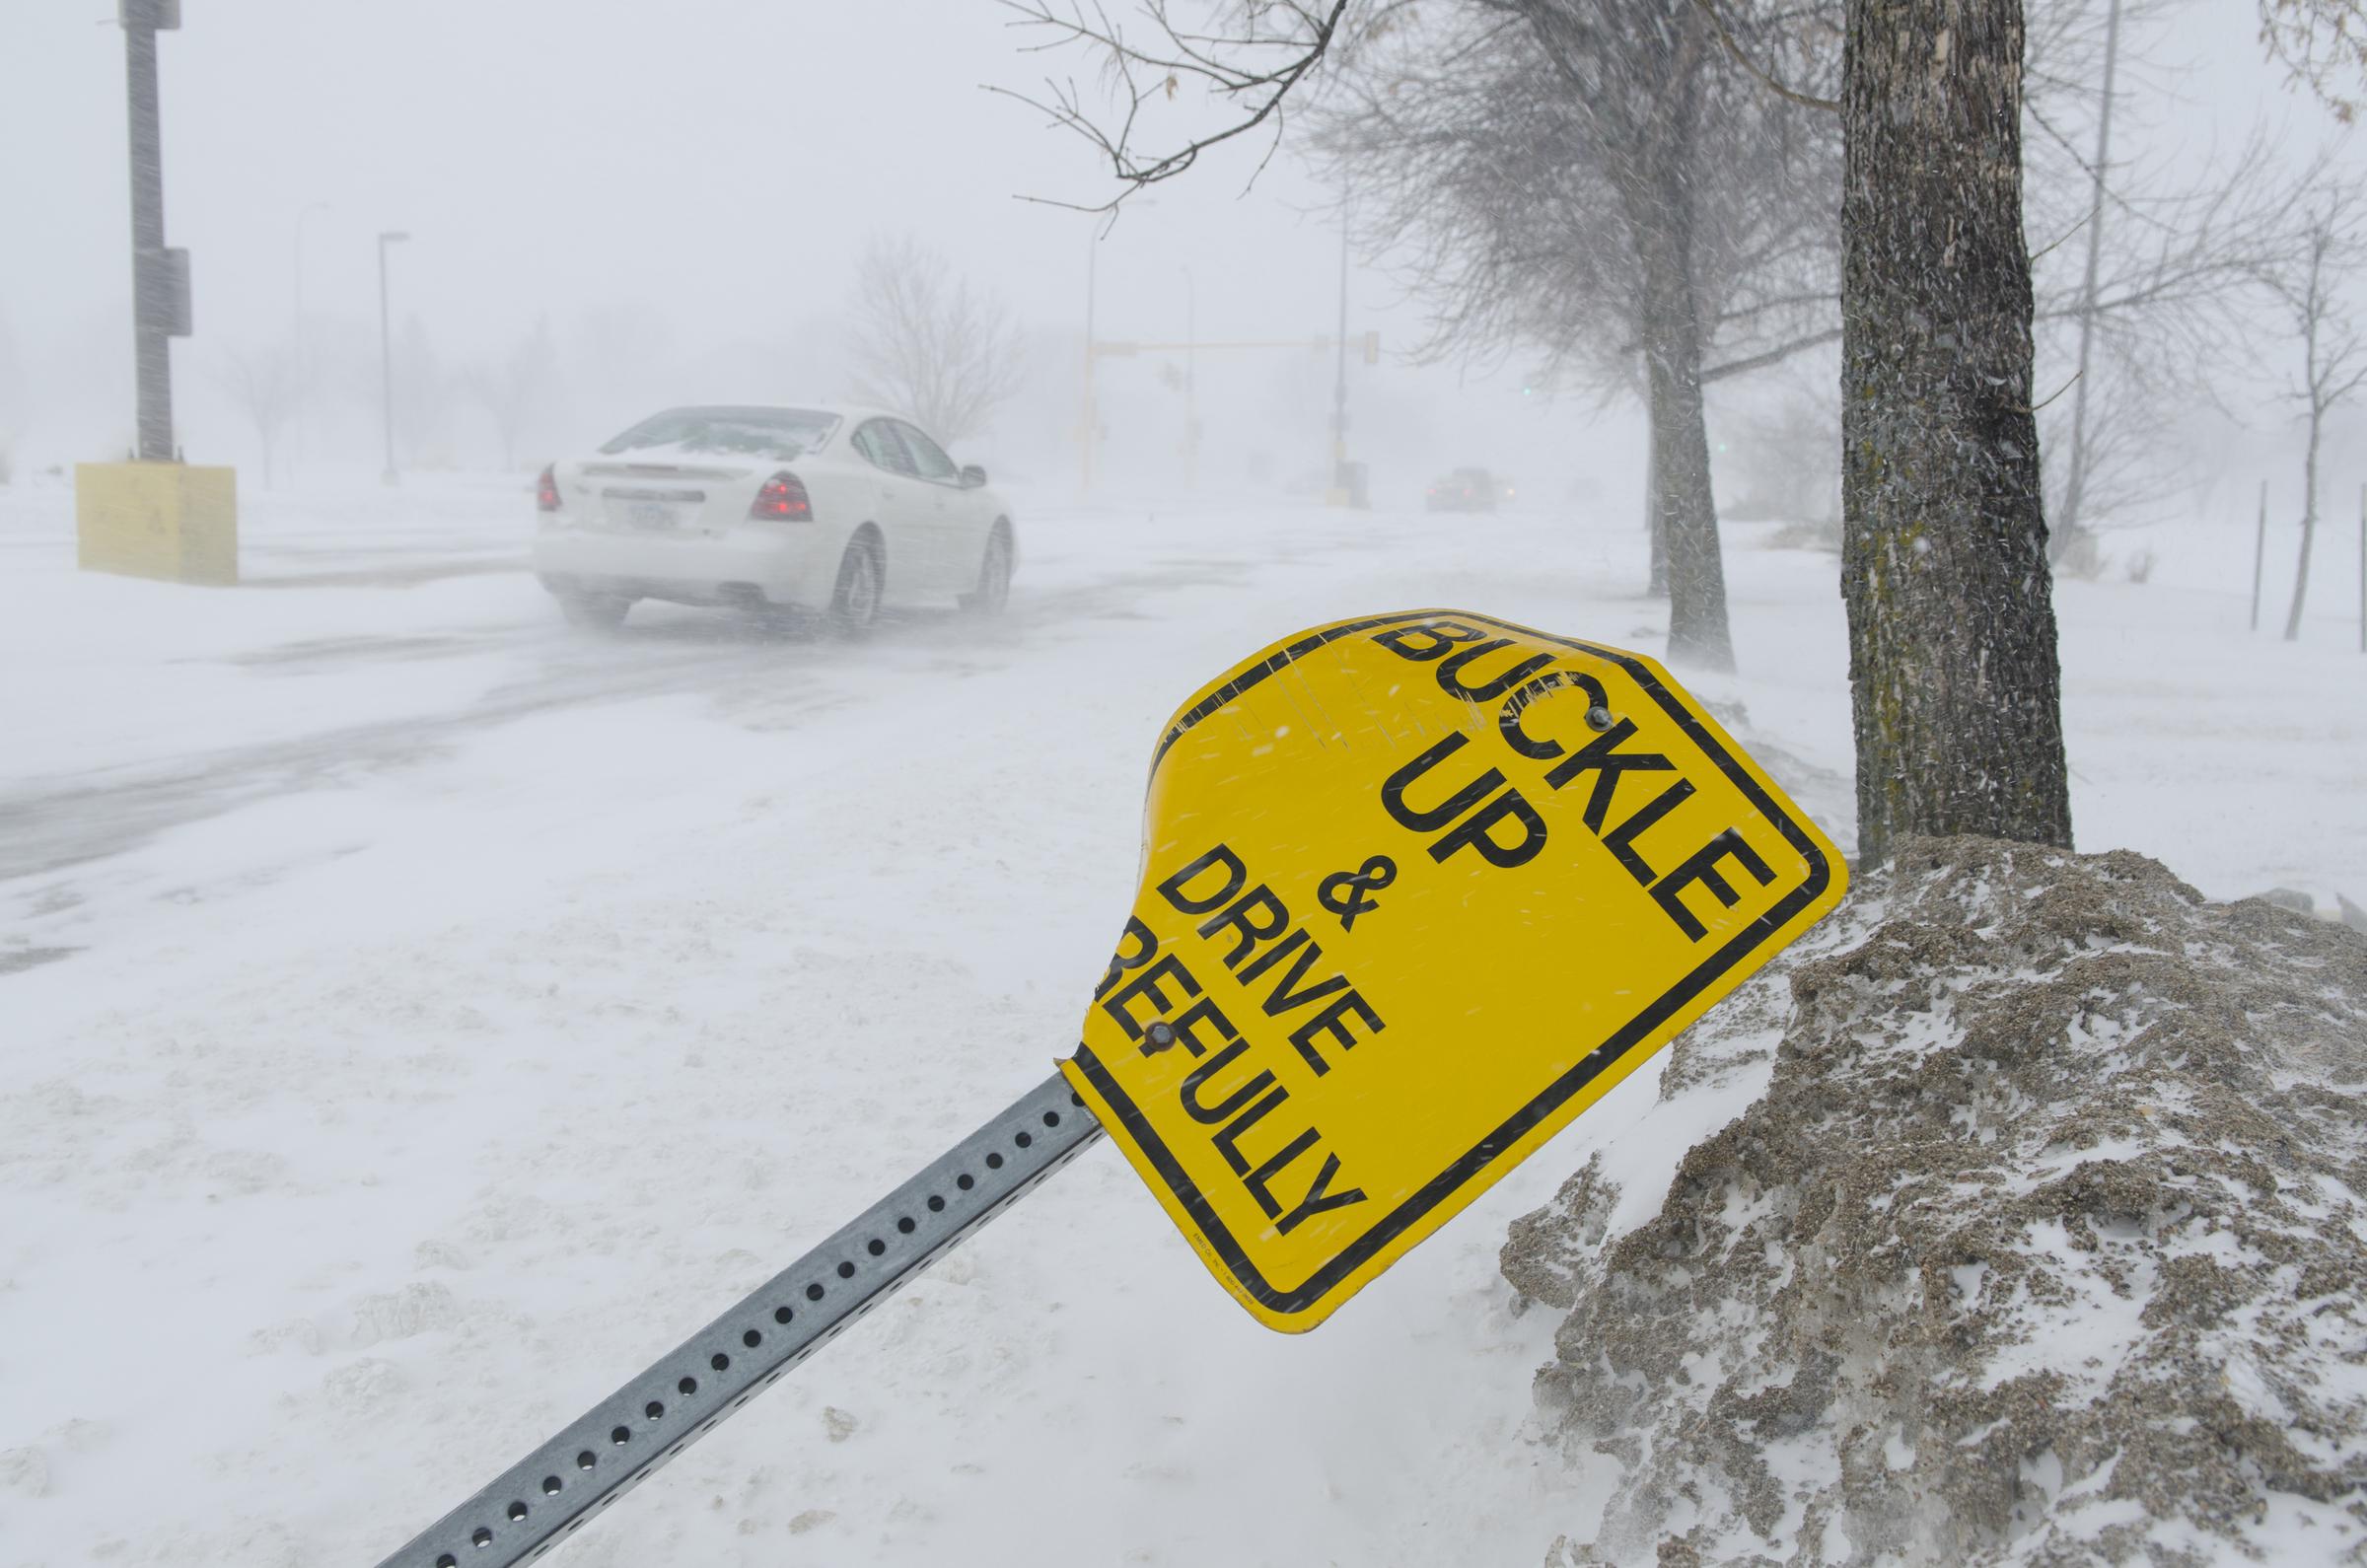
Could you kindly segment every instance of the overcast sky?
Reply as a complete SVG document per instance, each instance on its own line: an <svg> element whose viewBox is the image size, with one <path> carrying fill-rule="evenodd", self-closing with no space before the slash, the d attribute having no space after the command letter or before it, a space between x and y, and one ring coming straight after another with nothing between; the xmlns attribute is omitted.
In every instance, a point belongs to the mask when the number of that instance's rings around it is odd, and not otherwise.
<svg viewBox="0 0 2367 1568"><path fill-rule="evenodd" d="M375 233L409 230L393 274L397 322L415 317L450 362L497 352L546 313L559 329L604 307L653 307L676 344L702 354L779 345L838 310L867 232L906 227L947 248L1037 327L1080 332L1089 218L1015 198L1104 196L1089 149L984 85L1029 89L1044 67L990 0L430 0L365 6L308 0L185 0L183 30L161 36L168 237L192 251L197 336L175 349L185 439L234 446L239 432L209 391L209 355L285 335L297 309L375 330ZM67 459L117 438L129 421L128 244L122 44L109 0L0 0L9 18L0 74L0 322L14 339L43 437ZM1100 250L1101 325L1108 336L1181 336L1194 292L1201 337L1299 337L1329 330L1336 304L1336 231L1312 209L1325 200L1284 155L1246 197L1251 155L1217 158L1125 215ZM2161 52L2186 70L2159 134L2195 146L2233 141L2263 114L2320 137L2323 116L2297 107L2259 58L2249 0L2195 0ZM1540 440L1591 418L1583 399L1549 410L1522 400L1518 373L1479 381L1397 369L1359 386L1402 427L1412 406L1474 460L1517 467ZM1353 323L1409 343L1420 320L1360 269ZM1631 441L1633 422L1616 415L1608 434Z"/></svg>
<svg viewBox="0 0 2367 1568"><path fill-rule="evenodd" d="M394 261L394 316L418 316L448 359L510 342L543 312L563 330L582 311L651 305L683 345L773 344L840 306L862 241L874 227L909 228L948 249L1032 323L1081 332L1090 219L1016 198L1103 196L1087 148L982 84L1028 88L1038 69L989 0L671 0L663 6L558 0L414 0L369 8L294 0L186 0L183 29L161 37L169 238L191 251L198 335L176 348L186 426L202 414L208 349L284 335L301 286L307 312L375 321L375 234L409 231ZM0 202L11 236L0 251L0 311L29 360L48 366L58 345L103 341L129 364L122 43L104 0L9 0L11 43L0 66ZM1239 160L1131 209L1102 246L1100 284L1104 335L1182 337L1194 290L1203 336L1303 336L1328 330L1335 312L1336 240L1308 207L1323 196L1280 163L1245 200ZM128 369L105 368L108 398L128 389Z"/></svg>

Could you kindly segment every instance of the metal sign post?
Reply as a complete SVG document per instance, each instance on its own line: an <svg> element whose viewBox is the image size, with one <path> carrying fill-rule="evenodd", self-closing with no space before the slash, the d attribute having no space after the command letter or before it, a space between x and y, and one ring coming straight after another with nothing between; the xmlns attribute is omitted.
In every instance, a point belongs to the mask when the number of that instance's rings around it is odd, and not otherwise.
<svg viewBox="0 0 2367 1568"><path fill-rule="evenodd" d="M704 1328L554 1435L481 1490L382 1562L381 1568L504 1568L538 1558L720 1422L1092 1143L1102 1130L1061 1078L1054 1075Z"/></svg>
<svg viewBox="0 0 2367 1568"><path fill-rule="evenodd" d="M1140 891L1061 1071L565 1429L382 1564L383 1568L501 1568L533 1559L727 1416L1107 1130L1218 1280L1262 1323L1292 1333L1315 1326L1837 904L1847 884L1841 855L1690 695L1647 658L1465 612L1428 610L1328 623L1268 646L1205 685L1172 718L1152 762Z"/></svg>

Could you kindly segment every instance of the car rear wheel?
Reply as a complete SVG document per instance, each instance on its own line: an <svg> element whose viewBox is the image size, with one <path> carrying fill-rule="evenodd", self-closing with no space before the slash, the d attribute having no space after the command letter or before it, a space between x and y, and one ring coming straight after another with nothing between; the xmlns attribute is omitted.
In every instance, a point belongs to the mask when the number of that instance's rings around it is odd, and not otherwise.
<svg viewBox="0 0 2367 1568"><path fill-rule="evenodd" d="M867 634L876 619L884 590L884 568L876 539L861 534L848 544L839 567L828 615L831 632L839 637L854 638Z"/></svg>
<svg viewBox="0 0 2367 1568"><path fill-rule="evenodd" d="M963 608L972 615L983 618L999 615L1007 606L1013 569L1013 550L1008 531L999 524L991 534L982 557L976 584L972 592L962 599Z"/></svg>
<svg viewBox="0 0 2367 1568"><path fill-rule="evenodd" d="M612 630L621 625L633 601L623 596L569 593L555 596L564 617L570 625L599 630Z"/></svg>

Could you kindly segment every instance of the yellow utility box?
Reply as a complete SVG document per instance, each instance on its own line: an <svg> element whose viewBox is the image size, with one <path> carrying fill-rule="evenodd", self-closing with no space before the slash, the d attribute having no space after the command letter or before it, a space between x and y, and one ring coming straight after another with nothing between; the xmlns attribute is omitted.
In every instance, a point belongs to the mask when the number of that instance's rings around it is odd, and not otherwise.
<svg viewBox="0 0 2367 1568"><path fill-rule="evenodd" d="M162 463L77 463L76 482L78 566L82 569L199 585L234 586L239 582L235 469Z"/></svg>

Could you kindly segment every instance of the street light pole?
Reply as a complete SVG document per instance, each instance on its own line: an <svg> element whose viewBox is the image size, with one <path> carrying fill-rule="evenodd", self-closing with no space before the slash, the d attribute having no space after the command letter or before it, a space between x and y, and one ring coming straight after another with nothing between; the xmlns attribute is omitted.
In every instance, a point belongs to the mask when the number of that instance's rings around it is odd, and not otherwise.
<svg viewBox="0 0 2367 1568"><path fill-rule="evenodd" d="M180 305L183 258L166 249L161 174L161 128L156 46L156 32L179 27L178 0L120 0L118 18L126 43L130 183L133 240L137 460L165 463L175 460L169 337L187 333L186 312Z"/></svg>
<svg viewBox="0 0 2367 1568"><path fill-rule="evenodd" d="M2090 355L2097 309L2101 239L2105 218L2110 143L2122 0L2110 0L2091 200L2087 224L2084 280L2081 300L2067 481L2061 509L2061 538L2067 542L2084 525L2082 508L2090 464L2087 439Z"/></svg>
<svg viewBox="0 0 2367 1568"><path fill-rule="evenodd" d="M1352 503L1347 463L1347 390L1346 375L1349 251L1349 214L1346 195L1343 191L1339 263L1337 343L1332 430L1332 463L1335 504L1345 507Z"/></svg>
<svg viewBox="0 0 2367 1568"><path fill-rule="evenodd" d="M391 245L407 241L410 235L401 231L385 231L378 234L379 284L382 335L382 409L385 444L385 465L382 477L385 484L394 486L397 481L392 409L393 388L392 377L391 324L388 284L388 249Z"/></svg>

